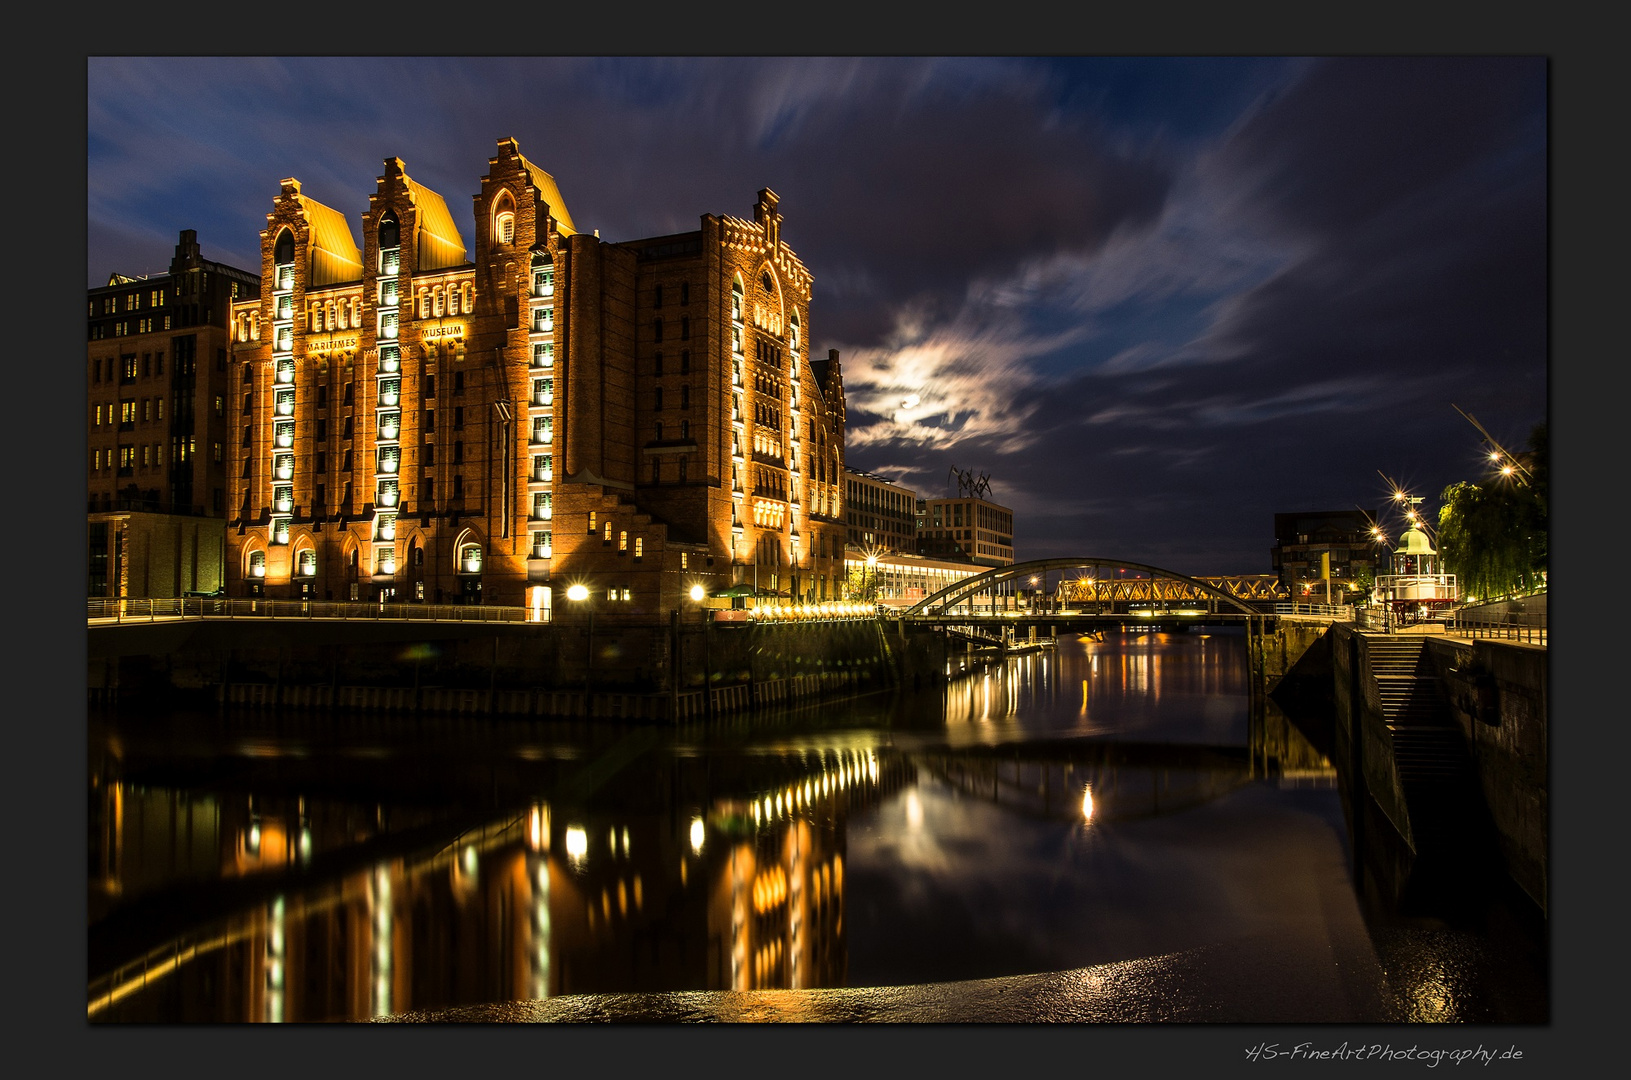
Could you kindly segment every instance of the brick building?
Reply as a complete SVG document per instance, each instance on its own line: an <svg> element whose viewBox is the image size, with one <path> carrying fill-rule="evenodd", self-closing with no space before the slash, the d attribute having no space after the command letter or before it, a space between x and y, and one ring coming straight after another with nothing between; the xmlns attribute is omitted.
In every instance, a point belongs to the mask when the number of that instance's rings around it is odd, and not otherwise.
<svg viewBox="0 0 1631 1080"><path fill-rule="evenodd" d="M144 276L111 275L106 286L88 290L87 357L88 595L92 597L175 597L191 591L214 591L222 586L223 533L230 452L227 406L232 305L258 297L260 280L251 273L202 258L195 230L181 231L167 274Z"/></svg>
<svg viewBox="0 0 1631 1080"><path fill-rule="evenodd" d="M579 232L552 177L503 139L474 198L469 246L442 196L411 179L400 159L389 159L354 233L343 214L304 195L297 179L284 180L262 236L264 291L235 307L230 411L236 428L227 563L233 595L476 602L551 608L571 584L584 583L602 612L651 613L679 609L693 584L714 591L740 582L805 598L836 599L843 582L842 498L844 398L838 357L809 355L811 275L783 240L775 193L761 190L752 220L704 214L695 232L617 243Z"/></svg>
<svg viewBox="0 0 1631 1080"><path fill-rule="evenodd" d="M1353 592L1386 568L1387 553L1379 550L1371 530L1371 522L1362 511L1315 511L1274 514L1275 545L1271 549L1271 566L1280 583L1295 599L1323 588L1322 572L1327 558L1333 590Z"/></svg>

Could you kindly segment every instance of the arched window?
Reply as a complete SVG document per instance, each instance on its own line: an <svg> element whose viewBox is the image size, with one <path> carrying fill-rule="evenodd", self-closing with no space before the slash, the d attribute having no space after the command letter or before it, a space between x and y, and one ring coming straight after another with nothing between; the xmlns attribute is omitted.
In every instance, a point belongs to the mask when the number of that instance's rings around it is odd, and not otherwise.
<svg viewBox="0 0 1631 1080"><path fill-rule="evenodd" d="M508 191L503 191L495 201L494 209L492 239L494 243L503 246L511 246L515 241L515 204Z"/></svg>
<svg viewBox="0 0 1631 1080"><path fill-rule="evenodd" d="M743 303L744 291L742 282L739 276L732 281L731 316L733 322L739 324L743 321Z"/></svg>
<svg viewBox="0 0 1631 1080"><path fill-rule="evenodd" d="M378 232L379 246L381 250L400 248L400 226L393 210L387 210L380 218Z"/></svg>
<svg viewBox="0 0 1631 1080"><path fill-rule="evenodd" d="M292 232L286 228L279 235L274 247L274 264L288 264L294 262L294 254L295 242Z"/></svg>
<svg viewBox="0 0 1631 1080"><path fill-rule="evenodd" d="M482 569L482 550L479 544L467 544L460 549L458 567L458 572L465 574L479 574Z"/></svg>
<svg viewBox="0 0 1631 1080"><path fill-rule="evenodd" d="M250 553L248 573L251 579L256 580L264 579L266 572L266 554L264 550L256 550Z"/></svg>
<svg viewBox="0 0 1631 1080"><path fill-rule="evenodd" d="M790 328L789 343L790 351L796 354L800 348L800 323L796 312L790 316Z"/></svg>
<svg viewBox="0 0 1631 1080"><path fill-rule="evenodd" d="M315 549L307 548L298 553L297 574L302 577L312 577L316 575L317 560Z"/></svg>

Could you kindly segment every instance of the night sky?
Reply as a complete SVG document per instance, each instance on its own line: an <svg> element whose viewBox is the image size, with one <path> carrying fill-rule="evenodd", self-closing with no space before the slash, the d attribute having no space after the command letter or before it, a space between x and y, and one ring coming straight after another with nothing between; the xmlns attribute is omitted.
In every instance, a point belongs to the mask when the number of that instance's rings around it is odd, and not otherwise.
<svg viewBox="0 0 1631 1080"><path fill-rule="evenodd" d="M205 258L256 271L260 231L284 176L358 225L387 156L445 198L471 244L471 199L499 138L516 136L523 154L554 175L577 227L615 242L695 229L704 212L749 218L760 187L780 195L784 238L815 275L810 336L815 355L841 350L849 408L848 463L935 496L956 493L951 468L989 475L992 499L1014 508L1017 558L1090 555L1152 564L1190 574L1269 573L1275 512L1384 508L1392 477L1435 506L1447 483L1486 475L1481 436L1452 403L1514 450L1548 414L1547 61L1536 57L891 59L89 58L87 286L166 270L180 229L196 229Z"/></svg>

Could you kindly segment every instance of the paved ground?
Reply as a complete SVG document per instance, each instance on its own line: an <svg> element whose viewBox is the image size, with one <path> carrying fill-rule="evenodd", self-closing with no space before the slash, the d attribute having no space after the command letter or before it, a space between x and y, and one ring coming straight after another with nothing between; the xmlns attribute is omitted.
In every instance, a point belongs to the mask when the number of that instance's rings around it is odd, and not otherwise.
<svg viewBox="0 0 1631 1080"><path fill-rule="evenodd" d="M587 995L477 1006L384 1018L381 1022L438 1023L870 1023L1139 1023L1162 1022L1239 1023L1316 1023L1389 1022L1381 991L1381 972L1367 942L1332 939L1325 963L1311 970L1303 950L1276 940L1244 940L1176 955L1117 963L1072 971L906 987L813 990Z"/></svg>

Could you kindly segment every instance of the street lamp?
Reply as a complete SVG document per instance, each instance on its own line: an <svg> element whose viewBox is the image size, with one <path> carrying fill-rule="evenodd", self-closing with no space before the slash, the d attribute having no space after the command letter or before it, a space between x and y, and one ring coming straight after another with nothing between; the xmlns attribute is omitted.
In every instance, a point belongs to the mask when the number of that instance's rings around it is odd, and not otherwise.
<svg viewBox="0 0 1631 1080"><path fill-rule="evenodd" d="M706 594L702 584L693 584L688 591L689 599L698 606L702 622L703 648L703 687L706 718L711 721L713 717L712 681L710 640L711 620L709 612L701 606Z"/></svg>
<svg viewBox="0 0 1631 1080"><path fill-rule="evenodd" d="M589 603L588 612L587 654L583 693L584 714L587 719L590 715L590 699L593 656L594 606ZM579 583L570 585L566 593L568 600L576 604L583 604L589 600L590 592L586 585Z"/></svg>

